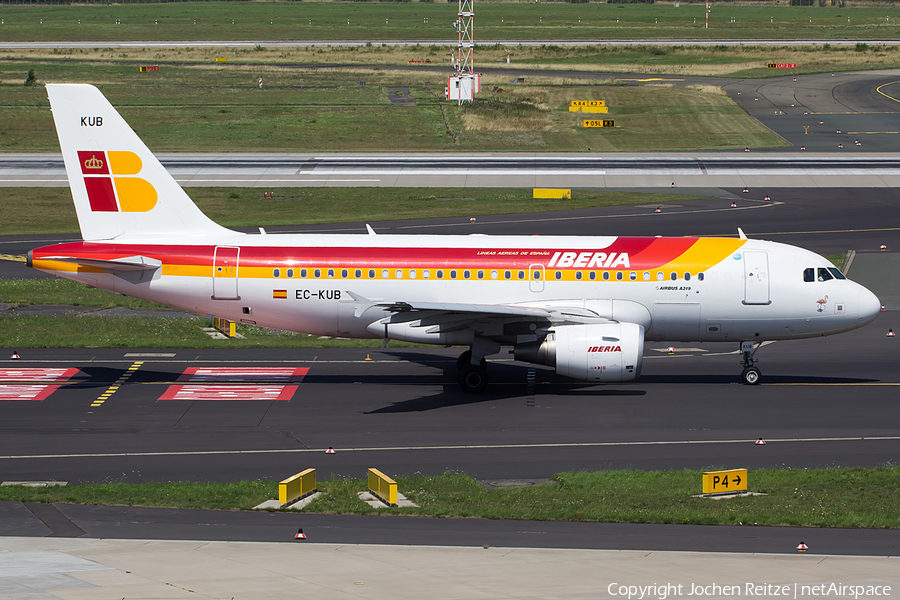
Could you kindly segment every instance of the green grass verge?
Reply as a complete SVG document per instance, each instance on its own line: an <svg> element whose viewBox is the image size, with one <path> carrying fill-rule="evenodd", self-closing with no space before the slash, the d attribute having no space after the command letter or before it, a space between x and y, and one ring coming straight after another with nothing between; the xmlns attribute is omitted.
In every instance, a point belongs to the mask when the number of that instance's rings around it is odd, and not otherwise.
<svg viewBox="0 0 900 600"><path fill-rule="evenodd" d="M261 198L262 191L254 188L233 188L199 187L188 189L188 193L203 212L219 224L230 227L314 224L319 223L370 222L377 228L377 221L522 213L695 200L698 196L593 190L573 190L573 200L532 199L532 189L464 188L451 189L435 188L346 188L328 187L306 188L272 188L275 198ZM0 222L0 235L79 233L71 192L66 188L0 188L0 209L5 217ZM455 201L441 200L449 198L465 198L473 200Z"/></svg>
<svg viewBox="0 0 900 600"><path fill-rule="evenodd" d="M181 3L50 6L4 5L4 38L10 41L78 40L389 40L402 39L447 40L454 9L445 3L304 2L299 6L294 2L239 3L231 2L185 2ZM730 38L745 39L888 38L897 36L897 21L886 19L889 5L858 8L837 7L751 6L720 5L710 15L709 29L705 28L705 9L702 3L682 3L677 7L666 5L587 3L563 3L549 4L485 2L478 5L478 35L483 39L506 40L529 39L547 40L558 39Z"/></svg>
<svg viewBox="0 0 900 600"><path fill-rule="evenodd" d="M655 472L629 471L562 473L553 476L554 483L518 488L486 489L468 476L449 474L437 477L397 478L399 490L421 508L373 509L358 500L356 493L365 489L365 480L319 481L319 490L327 493L303 510L307 512L364 514L387 513L441 517L654 523L722 524L895 528L900 527L900 467L804 470L753 470L749 475L750 490L767 495L717 500L693 497L700 491L700 472L691 470ZM277 495L277 483L256 481L224 484L162 483L138 484L112 483L55 488L0 487L0 501L56 502L224 509L248 509Z"/></svg>
<svg viewBox="0 0 900 600"><path fill-rule="evenodd" d="M446 74L439 71L399 72L370 67L347 69L302 69L290 65L252 64L178 63L161 66L160 73L139 73L136 59L117 61L111 56L96 60L28 58L0 62L0 79L7 83L0 85L0 152L58 152L57 138L44 86L27 87L20 84L30 69L35 69L40 82L83 82L97 85L148 146L156 152L227 151L285 152L332 151L659 151L777 147L786 143L751 117L726 95L699 88L650 85L618 85L611 81L579 81L550 77L527 77L528 85L509 85L505 74L483 77L483 91L474 107L443 102L453 136L446 129L439 99L446 84ZM615 129L583 128L583 114L567 112L571 99L605 99L611 108L608 116L616 121ZM388 86L405 86L416 99L415 106L391 106L387 90ZM525 118L514 113L524 104L530 110ZM258 75L266 80L263 90L254 85ZM747 68L764 66L764 60L755 60ZM900 51L891 55L900 61Z"/></svg>

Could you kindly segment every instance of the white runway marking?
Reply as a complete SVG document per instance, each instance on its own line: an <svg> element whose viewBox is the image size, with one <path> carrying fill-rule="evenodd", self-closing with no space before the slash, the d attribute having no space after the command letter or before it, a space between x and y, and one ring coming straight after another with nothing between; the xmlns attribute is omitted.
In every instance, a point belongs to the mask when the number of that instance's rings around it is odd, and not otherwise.
<svg viewBox="0 0 900 600"><path fill-rule="evenodd" d="M378 447L364 447L336 448L336 452L358 452L455 450L466 449L474 450L597 447L705 445L728 444L754 444L757 439L726 439L719 440L630 441L612 442L552 443L528 444L468 445ZM297 448L291 449L192 451L98 453L31 455L2 455L0 459L27 459L78 458L143 457L176 456L203 456L214 455L324 453L327 448ZM807 442L886 441L900 441L900 436L857 437L789 438L768 439L767 444Z"/></svg>

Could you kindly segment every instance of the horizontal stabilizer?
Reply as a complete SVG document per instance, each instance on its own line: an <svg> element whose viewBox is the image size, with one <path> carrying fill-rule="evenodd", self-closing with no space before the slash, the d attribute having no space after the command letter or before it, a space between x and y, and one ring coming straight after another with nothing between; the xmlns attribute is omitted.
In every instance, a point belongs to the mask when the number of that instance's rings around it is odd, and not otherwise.
<svg viewBox="0 0 900 600"><path fill-rule="evenodd" d="M121 272L149 271L158 269L162 266L162 262L156 259L143 256L133 256L109 260L80 258L82 257L51 256L43 259L75 264L88 267L98 268L112 273Z"/></svg>

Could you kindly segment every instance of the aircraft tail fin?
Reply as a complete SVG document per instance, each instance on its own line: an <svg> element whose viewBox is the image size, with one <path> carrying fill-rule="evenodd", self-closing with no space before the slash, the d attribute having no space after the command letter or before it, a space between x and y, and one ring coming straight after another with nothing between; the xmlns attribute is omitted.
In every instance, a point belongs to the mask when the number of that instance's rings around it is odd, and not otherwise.
<svg viewBox="0 0 900 600"><path fill-rule="evenodd" d="M233 232L220 226L204 215L131 128L96 87L84 84L47 84L47 90L82 236L86 240L144 237L177 237L187 241L191 238Z"/></svg>

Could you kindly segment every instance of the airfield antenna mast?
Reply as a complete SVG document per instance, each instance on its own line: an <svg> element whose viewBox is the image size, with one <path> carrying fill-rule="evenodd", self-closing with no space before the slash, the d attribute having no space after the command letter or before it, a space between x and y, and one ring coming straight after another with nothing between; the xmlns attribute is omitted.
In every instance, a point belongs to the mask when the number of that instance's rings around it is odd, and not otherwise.
<svg viewBox="0 0 900 600"><path fill-rule="evenodd" d="M458 34L458 42L456 52L452 58L455 74L448 79L447 99L457 99L460 105L464 102L473 102L475 93L480 91L480 75L474 73L474 0L458 0L458 14L454 26Z"/></svg>

